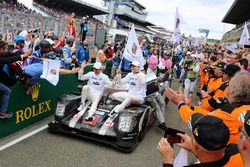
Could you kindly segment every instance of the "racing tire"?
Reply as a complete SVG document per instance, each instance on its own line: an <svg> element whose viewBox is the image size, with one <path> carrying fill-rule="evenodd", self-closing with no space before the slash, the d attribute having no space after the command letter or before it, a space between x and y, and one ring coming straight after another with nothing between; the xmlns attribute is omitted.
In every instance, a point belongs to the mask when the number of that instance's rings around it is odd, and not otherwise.
<svg viewBox="0 0 250 167"><path fill-rule="evenodd" d="M58 123L57 123L53 121L54 122L50 122L48 125L48 131L53 133L58 131L59 127Z"/></svg>

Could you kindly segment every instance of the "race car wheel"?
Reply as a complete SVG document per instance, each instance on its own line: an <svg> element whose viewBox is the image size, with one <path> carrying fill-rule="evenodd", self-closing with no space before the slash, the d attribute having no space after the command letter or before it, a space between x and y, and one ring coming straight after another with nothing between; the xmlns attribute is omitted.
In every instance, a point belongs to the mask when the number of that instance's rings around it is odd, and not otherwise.
<svg viewBox="0 0 250 167"><path fill-rule="evenodd" d="M140 142L143 140L148 128L148 114L149 114L148 110L144 111L146 112L143 123L142 122L142 127L140 133L139 131L138 140Z"/></svg>

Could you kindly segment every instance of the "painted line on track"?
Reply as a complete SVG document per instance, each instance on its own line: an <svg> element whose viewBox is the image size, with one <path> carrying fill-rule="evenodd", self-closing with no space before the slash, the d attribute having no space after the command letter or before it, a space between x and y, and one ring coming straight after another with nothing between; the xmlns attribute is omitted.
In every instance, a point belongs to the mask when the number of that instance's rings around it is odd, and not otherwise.
<svg viewBox="0 0 250 167"><path fill-rule="evenodd" d="M23 140L28 138L45 129L48 128L48 125L45 125L37 129L22 136L8 143L1 146L0 147L0 151L2 151L7 148L12 146Z"/></svg>

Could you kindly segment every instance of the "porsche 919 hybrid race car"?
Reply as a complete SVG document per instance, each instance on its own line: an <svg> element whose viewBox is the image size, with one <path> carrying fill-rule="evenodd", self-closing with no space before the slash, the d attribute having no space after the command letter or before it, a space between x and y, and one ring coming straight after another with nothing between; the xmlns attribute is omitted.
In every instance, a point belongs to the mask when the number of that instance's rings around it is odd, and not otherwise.
<svg viewBox="0 0 250 167"><path fill-rule="evenodd" d="M150 98L154 98L155 93L159 90L157 79L155 76L148 76L147 79L147 93L146 102L142 105L131 105L118 113L114 112L114 108L121 102L110 99L111 93L119 91L126 91L126 89L105 89L101 100L99 103L96 111L92 121L86 121L85 118L88 114L91 104L90 102L86 102L84 110L80 111L77 110L80 104L81 96L80 92L78 93L73 93L65 94L59 97L58 98L57 106L55 114L55 121L49 123L49 131L54 132L60 132L67 133L104 143L111 145L122 151L127 152L132 152L136 147L140 141L142 141L146 133L149 128L154 122L156 117L155 114L155 106L150 102Z"/></svg>

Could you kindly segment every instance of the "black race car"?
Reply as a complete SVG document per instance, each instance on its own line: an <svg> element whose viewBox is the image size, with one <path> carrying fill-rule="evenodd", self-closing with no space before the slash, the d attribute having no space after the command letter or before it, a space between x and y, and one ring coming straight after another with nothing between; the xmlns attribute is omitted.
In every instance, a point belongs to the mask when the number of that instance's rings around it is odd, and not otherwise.
<svg viewBox="0 0 250 167"><path fill-rule="evenodd" d="M96 111L92 121L86 121L85 118L88 114L88 110L90 109L90 103L86 102L85 108L80 113L77 109L79 106L81 97L80 93L73 93L65 94L59 97L58 98L57 106L55 114L55 121L49 123L49 131L54 132L62 132L71 134L85 138L109 144L124 152L132 152L136 147L140 141L142 141L146 133L149 128L154 122L156 118L155 113L155 108L151 102L150 103L150 98L154 98L155 93L158 91L158 83L156 77L152 76L147 79L147 95L145 104L141 105L132 105L128 107L124 110L118 113L114 112L114 109L120 102L111 99L110 96L113 92L118 91L125 91L127 90L113 89L104 91L101 101L99 103Z"/></svg>

